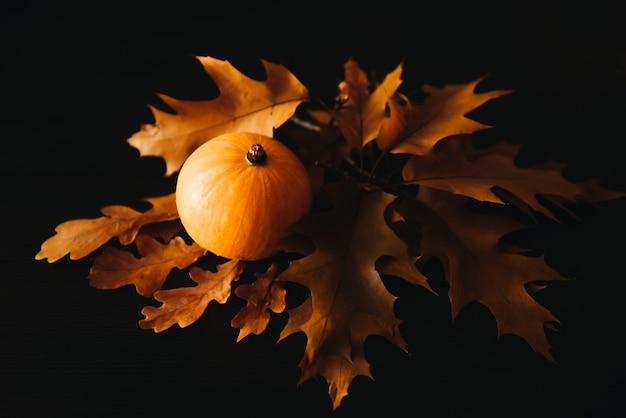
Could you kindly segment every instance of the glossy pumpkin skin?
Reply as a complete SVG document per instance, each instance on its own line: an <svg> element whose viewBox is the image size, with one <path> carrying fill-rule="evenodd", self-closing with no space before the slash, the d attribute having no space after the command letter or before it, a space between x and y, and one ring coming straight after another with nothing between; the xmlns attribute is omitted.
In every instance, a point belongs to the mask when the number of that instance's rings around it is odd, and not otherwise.
<svg viewBox="0 0 626 418"><path fill-rule="evenodd" d="M244 132L224 134L207 141L191 154L180 169L176 187L176 203L180 219L189 236L199 245L218 256L231 259L252 260L262 259L277 253L277 243L289 233L289 228L311 210L313 196L309 175L299 158L286 146L277 140L260 134ZM260 144L265 153L266 158L262 163L252 164L246 156L253 144Z"/></svg>

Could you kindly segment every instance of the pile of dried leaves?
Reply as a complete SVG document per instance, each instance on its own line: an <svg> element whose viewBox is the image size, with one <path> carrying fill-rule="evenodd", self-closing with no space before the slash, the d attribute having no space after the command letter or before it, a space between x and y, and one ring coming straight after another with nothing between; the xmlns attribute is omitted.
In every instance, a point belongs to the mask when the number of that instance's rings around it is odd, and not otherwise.
<svg viewBox="0 0 626 418"><path fill-rule="evenodd" d="M335 103L324 107L311 102L308 89L283 66L264 61L266 80L251 80L226 61L208 57L196 57L221 91L218 98L202 101L186 101L160 95L174 113L151 107L155 122L146 124L127 141L144 156L158 156L166 161L166 176L175 176L185 159L201 144L224 132L251 131L274 137L279 127L309 171L317 202L313 211L294 227L293 236L284 243L284 252L268 261L268 270L256 272L255 280L239 280L248 264L241 260L221 260L190 240L178 219L173 191L168 195L144 198L152 206L143 212L120 204L104 207L100 218L70 220L57 225L56 234L45 241L35 258L53 263L68 255L73 260L91 256L93 261L88 277L93 288L113 289L132 284L140 295L160 301L159 306L145 306L140 327L160 332L177 324L183 328L198 320L212 300L223 305L232 295L248 302L232 319L231 325L239 330L238 340L265 331L273 313L288 312L288 320L279 338L303 331L307 338L301 366L301 382L319 375L326 379L335 409L339 406L355 376L371 376L363 348L366 337L379 334L405 349L394 307L395 296L386 289L382 276L391 275L434 292L421 269L429 258L438 257L445 270L453 318L470 302L476 301L488 307L496 319L499 335L514 334L524 338L533 349L552 361L544 327L559 320L532 295L549 281L568 280L546 264L541 256L528 256L526 249L502 245L501 238L520 229L533 228L537 216L559 222L545 202L566 209L565 203L585 198L593 202L617 199L624 195L604 188L596 180L573 184L562 177L562 165L554 163L522 168L513 163L519 147L502 141L481 150L472 145L472 133L490 127L466 116L469 112L512 91L502 90L475 93L483 78L459 85L423 86L424 99L419 102L400 92L402 64L380 81L370 80L357 62L348 59ZM305 286L311 294L303 303L287 308L286 297L288 282ZM187 271L196 286L163 288L174 268ZM476 211L482 204L506 208L502 211ZM203 267L210 258L217 269Z"/></svg>

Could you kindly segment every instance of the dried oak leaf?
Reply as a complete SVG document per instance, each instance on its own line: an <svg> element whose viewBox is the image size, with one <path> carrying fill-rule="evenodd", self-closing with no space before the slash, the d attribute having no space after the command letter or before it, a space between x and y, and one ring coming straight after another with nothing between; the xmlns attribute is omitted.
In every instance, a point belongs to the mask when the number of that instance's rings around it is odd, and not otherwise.
<svg viewBox="0 0 626 418"><path fill-rule="evenodd" d="M540 283L567 279L546 264L543 256L533 257L504 251L499 244L500 237L526 226L506 215L483 214L470 212L467 208L469 198L426 187L421 187L417 198L404 200L397 208L403 217L421 226L421 253L424 258L434 256L442 261L450 287L449 292L452 318L456 317L464 306L475 300L489 308L497 321L498 335L514 334L525 339L534 350L553 361L544 327L558 323L557 318L547 309L535 300L530 294L543 287Z"/></svg>
<svg viewBox="0 0 626 418"><path fill-rule="evenodd" d="M383 336L404 348L404 342L397 328L399 323L393 308L395 297L387 291L377 269L377 261L383 256L404 267L403 270L411 273L402 278L427 287L426 280L415 266L415 258L408 254L407 246L386 223L385 210L394 197L382 191L369 192L361 189L353 178L347 178L339 182L329 184L323 189L333 203L333 208L326 212L311 214L296 226L296 230L314 244L315 250L306 256L291 262L290 266L278 277L282 280L299 283L310 290L311 295L306 302L288 311L289 319L281 333L280 340L296 332L304 332L307 338L305 351L300 364L302 371L300 383L316 376L323 376L329 384L329 393L336 408L341 403L353 378L358 375L371 376L363 347L366 336L374 334Z"/></svg>
<svg viewBox="0 0 626 418"><path fill-rule="evenodd" d="M103 217L92 219L77 219L64 222L55 227L56 234L48 239L41 245L41 249L35 256L36 260L47 259L51 263L57 261L69 253L71 260L80 259L90 254L116 236L122 245L131 244L142 228L148 224L163 223L162 228L151 232L158 235L171 236L171 229L180 230L174 193L165 196L143 199L153 206L144 212L140 212L124 205L113 205L105 207L101 210Z"/></svg>
<svg viewBox="0 0 626 418"><path fill-rule="evenodd" d="M184 269L206 254L206 250L194 243L188 245L181 237L175 237L166 244L162 244L148 235L141 234L136 237L135 242L138 252L142 256L138 258L131 252L112 247L105 247L100 255L94 257L92 266L88 276L91 286L98 289L112 289L131 284L135 286L137 292L143 296L150 297L162 286L170 272L173 268Z"/></svg>
<svg viewBox="0 0 626 418"><path fill-rule="evenodd" d="M490 127L464 116L469 112L476 109L489 100L511 93L511 90L495 90L479 94L474 93L475 87L486 77L481 77L469 83L452 85L445 85L441 88L425 85L423 90L427 95L422 105L412 101L405 95L398 93L387 102L390 110L390 115L383 122L376 140L377 146L384 152L424 155L430 154L437 143L443 138L454 135L467 134Z"/></svg>
<svg viewBox="0 0 626 418"><path fill-rule="evenodd" d="M537 195L558 195L570 200L585 197L594 201L615 199L625 194L602 188L597 178L578 183L569 182L562 175L563 165L552 162L531 167L517 167L514 159L521 146L501 142L486 149L479 150L473 147L467 134L447 138L439 142L436 153L427 156L417 155L411 156L403 167L402 174L405 181L410 184L418 184L473 198L482 201L502 203L502 192L498 193L495 188L511 193L523 202L522 209L526 207L555 219L551 211L537 200Z"/></svg>
<svg viewBox="0 0 626 418"><path fill-rule="evenodd" d="M162 94L158 96L177 113L171 114L150 106L155 120L155 124L145 124L128 139L129 144L138 149L142 156L161 156L166 162L166 175L170 175L177 171L185 160L197 147L215 136L229 132L251 131L273 137L273 131L291 117L298 105L302 102L308 100L308 91L294 75L281 65L261 60L266 72L266 79L262 81L249 78L234 68L228 61L205 56L197 57L204 69L217 85L221 95L212 100L196 101L179 100Z"/></svg>
<svg viewBox="0 0 626 418"><path fill-rule="evenodd" d="M370 82L366 74L355 61L349 60L344 65L345 79L339 83L339 94L338 99L341 105L334 114L335 119L347 142L354 149L360 149L378 136L381 125L386 117L386 108L388 99L395 93L401 83L402 65L397 66L395 70L388 74L378 86L370 93Z"/></svg>
<svg viewBox="0 0 626 418"><path fill-rule="evenodd" d="M278 269L276 264L272 264L265 273L256 273L256 280L250 284L242 284L235 288L235 294L239 297L247 301L246 306L241 309L231 320L231 326L240 330L237 339L238 342L250 334L258 335L262 333L266 328L270 320L270 311L277 313L283 312L286 307L286 303L285 299L286 293L285 282L280 280L274 280L278 274Z"/></svg>
<svg viewBox="0 0 626 418"><path fill-rule="evenodd" d="M230 260L217 266L217 272L202 269L196 266L190 268L189 275L198 284L194 286L163 290L159 290L154 293L154 299L162 303L159 307L149 306L144 307L141 312L145 317L138 322L142 329L153 329L156 333L167 329L177 323L182 329L195 322L201 317L209 303L213 300L221 304L225 304L231 293L231 282L238 280L246 264L239 260Z"/></svg>

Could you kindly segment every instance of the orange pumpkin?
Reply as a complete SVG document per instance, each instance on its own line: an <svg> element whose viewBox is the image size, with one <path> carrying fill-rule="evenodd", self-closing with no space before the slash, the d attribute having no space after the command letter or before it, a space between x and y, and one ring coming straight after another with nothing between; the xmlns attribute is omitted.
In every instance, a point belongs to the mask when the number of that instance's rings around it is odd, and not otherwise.
<svg viewBox="0 0 626 418"><path fill-rule="evenodd" d="M191 154L180 169L176 187L176 203L180 219L189 236L199 245L216 255L231 259L254 260L265 258L276 253L278 242L288 235L290 227L312 208L312 189L308 173L301 161L287 146L275 139L260 134L245 132L237 132L220 135L204 143Z"/></svg>

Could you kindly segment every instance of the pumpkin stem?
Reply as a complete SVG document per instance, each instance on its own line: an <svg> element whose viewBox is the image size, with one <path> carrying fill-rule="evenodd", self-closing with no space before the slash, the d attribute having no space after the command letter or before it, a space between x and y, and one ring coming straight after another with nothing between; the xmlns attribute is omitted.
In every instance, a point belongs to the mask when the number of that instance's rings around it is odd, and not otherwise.
<svg viewBox="0 0 626 418"><path fill-rule="evenodd" d="M246 158L249 163L253 165L259 165L263 164L266 160L267 156L265 151L261 144L253 144L248 151L246 155Z"/></svg>

